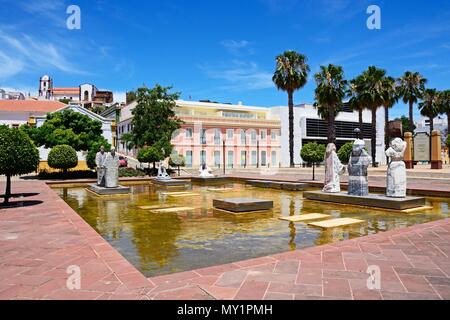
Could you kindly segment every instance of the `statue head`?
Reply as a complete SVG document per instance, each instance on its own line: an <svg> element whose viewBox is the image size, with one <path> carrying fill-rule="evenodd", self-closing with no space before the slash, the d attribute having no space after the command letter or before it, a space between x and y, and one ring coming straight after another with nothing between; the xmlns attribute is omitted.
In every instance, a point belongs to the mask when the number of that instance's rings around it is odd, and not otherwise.
<svg viewBox="0 0 450 320"><path fill-rule="evenodd" d="M115 156L116 152L115 148L111 148L111 151L110 152L112 156Z"/></svg>
<svg viewBox="0 0 450 320"><path fill-rule="evenodd" d="M395 138L395 139L391 141L390 146L397 152L401 153L405 151L406 146L406 142L405 142L400 138Z"/></svg>
<svg viewBox="0 0 450 320"><path fill-rule="evenodd" d="M326 154L327 156L331 154L332 152L336 152L336 145L333 143L329 143L327 146L326 150Z"/></svg>
<svg viewBox="0 0 450 320"><path fill-rule="evenodd" d="M353 146L352 151L353 155L360 155L363 150L365 146L365 142L364 141L360 139L356 139L353 144Z"/></svg>
<svg viewBox="0 0 450 320"><path fill-rule="evenodd" d="M105 148L102 144L102 146L100 146L100 152L103 153L105 152Z"/></svg>

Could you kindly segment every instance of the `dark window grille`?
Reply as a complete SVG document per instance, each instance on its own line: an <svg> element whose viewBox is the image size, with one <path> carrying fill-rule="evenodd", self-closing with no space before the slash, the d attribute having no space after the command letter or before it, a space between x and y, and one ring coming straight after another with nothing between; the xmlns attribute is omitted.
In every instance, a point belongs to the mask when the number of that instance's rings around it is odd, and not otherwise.
<svg viewBox="0 0 450 320"><path fill-rule="evenodd" d="M327 122L321 119L306 119L306 125L307 137L327 137ZM359 123L351 122L335 121L336 131L336 138L351 139L355 138L354 130L359 127ZM363 123L362 129L363 139L370 139L372 126L371 124Z"/></svg>

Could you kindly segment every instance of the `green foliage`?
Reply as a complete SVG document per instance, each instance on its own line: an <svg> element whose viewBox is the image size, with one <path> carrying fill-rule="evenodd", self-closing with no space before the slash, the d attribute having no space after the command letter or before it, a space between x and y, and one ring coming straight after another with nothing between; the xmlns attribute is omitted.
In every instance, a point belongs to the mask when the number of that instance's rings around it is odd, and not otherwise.
<svg viewBox="0 0 450 320"><path fill-rule="evenodd" d="M345 144L338 150L337 154L338 156L338 157L343 164L348 164L351 154L353 146L353 142L349 142Z"/></svg>
<svg viewBox="0 0 450 320"><path fill-rule="evenodd" d="M17 175L27 174L36 170L40 162L38 150L33 142L27 134L21 130L15 129L11 129L6 126L0 126L0 174L12 176Z"/></svg>
<svg viewBox="0 0 450 320"><path fill-rule="evenodd" d="M141 177L145 176L145 173L143 171L134 169L132 168L119 168L119 177Z"/></svg>
<svg viewBox="0 0 450 320"><path fill-rule="evenodd" d="M422 98L422 92L424 91L427 80L420 73L416 72L407 71L403 76L398 79L398 91L399 95L402 99L405 104L408 103L413 104L418 102L418 100Z"/></svg>
<svg viewBox="0 0 450 320"><path fill-rule="evenodd" d="M71 99L65 98L67 99L59 99L59 102L63 103L67 105L71 102Z"/></svg>
<svg viewBox="0 0 450 320"><path fill-rule="evenodd" d="M401 118L397 118L394 120L400 120L402 123L402 129L403 133L408 132L413 132L414 132L416 128L415 124L412 130L413 131L411 131L409 127L410 123L408 116L402 115Z"/></svg>
<svg viewBox="0 0 450 320"><path fill-rule="evenodd" d="M301 155L302 159L308 163L310 163L314 164L323 162L326 150L326 149L325 145L319 144L315 142L305 144L301 150Z"/></svg>
<svg viewBox="0 0 450 320"><path fill-rule="evenodd" d="M145 147L147 148L140 149L137 157L138 161L145 163L154 163L159 161L164 158L164 157L161 150L157 148L153 147Z"/></svg>
<svg viewBox="0 0 450 320"><path fill-rule="evenodd" d="M420 111L421 115L427 117L432 121L439 115L440 111L440 104L439 99L440 93L435 89L426 89L423 94L423 100L419 105L418 107Z"/></svg>
<svg viewBox="0 0 450 320"><path fill-rule="evenodd" d="M308 79L308 75L310 68L306 61L307 61L306 56L297 52L289 50L280 55L276 57L276 69L272 79L278 89L288 92L292 92L301 88L304 87Z"/></svg>
<svg viewBox="0 0 450 320"><path fill-rule="evenodd" d="M66 145L60 145L52 148L48 156L48 164L51 168L55 169L59 169L65 172L69 169L75 168L78 164L78 159L77 154L75 149L70 146Z"/></svg>
<svg viewBox="0 0 450 320"><path fill-rule="evenodd" d="M94 169L96 166L95 161L96 155L100 150L100 146L104 146L106 151L110 151L111 147L110 143L103 137L100 137L98 140L92 143L86 156L86 161L89 168Z"/></svg>
<svg viewBox="0 0 450 320"><path fill-rule="evenodd" d="M185 166L185 160L184 156L176 152L173 152L170 157L169 164L170 166L175 167L179 166L181 167Z"/></svg>
<svg viewBox="0 0 450 320"><path fill-rule="evenodd" d="M77 151L85 151L89 150L93 142L98 141L102 136L101 122L92 119L87 116L72 110L63 110L63 111L52 113L47 115L47 119L40 128L25 126L21 129L28 133L36 145L48 148L52 148L58 145L68 145L72 147Z"/></svg>
<svg viewBox="0 0 450 320"><path fill-rule="evenodd" d="M129 91L131 92L126 92L126 104L128 104L136 100L136 92L134 91Z"/></svg>

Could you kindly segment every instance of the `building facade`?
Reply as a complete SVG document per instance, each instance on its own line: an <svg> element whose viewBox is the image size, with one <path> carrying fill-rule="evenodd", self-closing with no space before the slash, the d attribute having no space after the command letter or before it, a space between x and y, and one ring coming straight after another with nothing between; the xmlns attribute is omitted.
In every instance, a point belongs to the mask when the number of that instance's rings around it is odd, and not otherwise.
<svg viewBox="0 0 450 320"><path fill-rule="evenodd" d="M0 88L0 100L25 100L25 96L22 92L12 91L7 91L3 89Z"/></svg>
<svg viewBox="0 0 450 320"><path fill-rule="evenodd" d="M326 121L321 119L315 107L311 104L302 104L294 106L294 162L297 166L303 164L300 152L303 145L312 142L316 142L326 144L327 140L327 125ZM354 129L359 128L358 116L358 112L344 108L336 118L336 144L338 149L342 145L355 139ZM289 119L288 108L285 106L271 108L272 116L280 119L281 123L281 165L287 168L290 164L289 149ZM383 108L380 108L377 113L377 148L376 152L377 156L376 161L380 164L385 164L386 160L384 155L385 147L384 136L385 138L385 121ZM371 145L371 111L363 111L363 127L361 129L366 144L366 148L370 155Z"/></svg>
<svg viewBox="0 0 450 320"><path fill-rule="evenodd" d="M224 165L230 168L253 167L279 167L281 159L281 153L280 120L272 115L271 110L267 108L216 103L208 101L199 102L178 100L175 111L176 115L184 122L179 130L173 134L172 142L175 151L185 157L186 167L198 167L204 163L213 168L220 168ZM132 111L137 104L134 102L121 109L121 120L118 126L118 141L123 134L132 131ZM119 142L119 151L132 156L136 156L136 150L128 150L125 144Z"/></svg>

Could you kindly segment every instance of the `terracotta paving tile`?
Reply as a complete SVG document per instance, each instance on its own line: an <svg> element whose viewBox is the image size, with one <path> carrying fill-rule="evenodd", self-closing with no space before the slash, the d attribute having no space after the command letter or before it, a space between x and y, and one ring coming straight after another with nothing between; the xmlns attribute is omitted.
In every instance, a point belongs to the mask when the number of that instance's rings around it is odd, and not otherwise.
<svg viewBox="0 0 450 320"><path fill-rule="evenodd" d="M280 273L297 274L299 269L300 263L300 261L296 260L285 260L283 261L279 261L276 265L274 272L276 273Z"/></svg>
<svg viewBox="0 0 450 320"><path fill-rule="evenodd" d="M399 274L420 275L424 276L439 277L445 277L444 273L438 269L433 268L429 269L413 268L408 268L394 267L394 270Z"/></svg>
<svg viewBox="0 0 450 320"><path fill-rule="evenodd" d="M423 293L434 293L433 289L429 283L425 278L425 277L417 275L411 275L401 274L399 276L403 284L407 290L408 292Z"/></svg>
<svg viewBox="0 0 450 320"><path fill-rule="evenodd" d="M347 279L328 279L324 278L323 281L323 295L329 297L337 297L352 298L351 290L350 285Z"/></svg>
<svg viewBox="0 0 450 320"><path fill-rule="evenodd" d="M218 300L232 300L236 295L239 289L237 288L223 287L211 286L201 285L200 287L212 297L213 297Z"/></svg>
<svg viewBox="0 0 450 320"><path fill-rule="evenodd" d="M305 268L301 267L297 276L296 283L297 284L321 285L322 285L322 278L323 280L322 273L323 271L320 269L315 269Z"/></svg>
<svg viewBox="0 0 450 320"><path fill-rule="evenodd" d="M268 292L289 293L296 294L300 294L306 296L310 295L313 296L318 296L322 295L322 286L316 285L307 285L287 284L271 282L268 289Z"/></svg>
<svg viewBox="0 0 450 320"><path fill-rule="evenodd" d="M441 300L441 299L437 294L431 293L426 294L418 293L408 293L390 292L382 291L381 294L384 300Z"/></svg>
<svg viewBox="0 0 450 320"><path fill-rule="evenodd" d="M210 296L210 295L200 288L196 286L188 287L168 292L162 292L155 296L155 299L160 300L213 300L214 298Z"/></svg>
<svg viewBox="0 0 450 320"><path fill-rule="evenodd" d="M433 287L437 292L442 299L446 300L450 300L450 286L433 285Z"/></svg>
<svg viewBox="0 0 450 320"><path fill-rule="evenodd" d="M235 297L236 300L261 300L264 296L267 289L269 285L269 282L264 281L248 280L250 281L245 281L241 287L238 291Z"/></svg>
<svg viewBox="0 0 450 320"><path fill-rule="evenodd" d="M444 277L430 276L426 276L427 281L433 286L450 286L450 278Z"/></svg>
<svg viewBox="0 0 450 320"><path fill-rule="evenodd" d="M246 277L247 277L248 271L240 270L233 270L235 271L230 271L223 274L222 275L215 284L216 286L220 287L239 288Z"/></svg>
<svg viewBox="0 0 450 320"><path fill-rule="evenodd" d="M293 294L282 293L274 292L267 292L263 300L273 300L271 301L280 300L284 301L287 300L294 300L295 295Z"/></svg>

